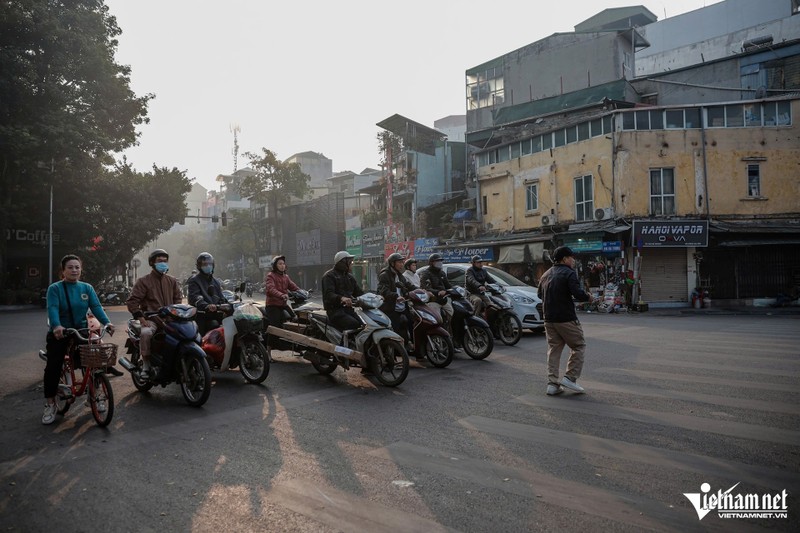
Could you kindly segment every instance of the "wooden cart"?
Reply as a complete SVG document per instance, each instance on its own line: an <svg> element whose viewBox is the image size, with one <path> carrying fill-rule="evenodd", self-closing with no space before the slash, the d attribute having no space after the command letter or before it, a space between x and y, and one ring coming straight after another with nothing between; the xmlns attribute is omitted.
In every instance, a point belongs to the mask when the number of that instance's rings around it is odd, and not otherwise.
<svg viewBox="0 0 800 533"><path fill-rule="evenodd" d="M363 353L300 333L299 331L305 331L306 325L286 322L283 329L272 326L267 327L267 349L271 357L271 350L269 336L275 336L288 342L293 350L300 353L302 357L312 362L317 370L323 373L329 373L336 369L318 356L317 351L325 353L334 358L338 365L346 370L353 366L366 368L366 361Z"/></svg>

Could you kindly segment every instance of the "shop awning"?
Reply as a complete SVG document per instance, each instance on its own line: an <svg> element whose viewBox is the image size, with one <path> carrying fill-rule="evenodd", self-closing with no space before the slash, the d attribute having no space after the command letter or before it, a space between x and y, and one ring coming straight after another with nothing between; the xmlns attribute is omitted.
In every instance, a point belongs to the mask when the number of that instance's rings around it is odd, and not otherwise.
<svg viewBox="0 0 800 533"><path fill-rule="evenodd" d="M499 258L497 262L499 264L522 263L527 261L534 262L540 262L544 248L542 241L534 243L519 244L504 246L500 247L500 251ZM526 258L526 247L528 250L528 254Z"/></svg>

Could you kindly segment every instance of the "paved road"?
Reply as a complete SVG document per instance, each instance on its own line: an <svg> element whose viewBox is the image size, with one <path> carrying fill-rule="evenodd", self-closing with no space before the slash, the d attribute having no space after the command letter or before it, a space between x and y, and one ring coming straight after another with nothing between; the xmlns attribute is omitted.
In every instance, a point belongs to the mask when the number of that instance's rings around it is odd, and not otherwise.
<svg viewBox="0 0 800 533"><path fill-rule="evenodd" d="M489 531L754 531L770 528L786 531L797 529L800 486L800 352L796 340L800 322L797 316L716 316L582 315L589 342L583 383L589 394L545 396L544 337L528 333L517 347L500 347L483 363L459 356L448 369L415 368L399 389L380 388L354 371L320 377L307 362L280 353L265 386L246 386L237 372L217 374L210 401L201 409L186 407L176 386L138 394L127 377L113 379L117 411L108 430L96 428L86 407L77 405L53 426L40 426L42 363L32 354L40 343L43 311L3 315L0 393L0 524L8 531L35 531L70 530L149 531ZM712 494L740 483L735 492L765 494L789 491L789 520L721 519L713 512L701 520L683 493L699 493L702 483L710 484ZM125 314L114 311L111 319L122 325Z"/></svg>

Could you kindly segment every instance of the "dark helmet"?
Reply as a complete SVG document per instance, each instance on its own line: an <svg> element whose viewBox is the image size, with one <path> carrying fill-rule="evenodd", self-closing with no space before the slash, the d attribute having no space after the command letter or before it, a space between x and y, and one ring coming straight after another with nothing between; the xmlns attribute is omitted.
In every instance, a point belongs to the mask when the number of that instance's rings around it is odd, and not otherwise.
<svg viewBox="0 0 800 533"><path fill-rule="evenodd" d="M554 262L559 262L565 258L570 257L575 255L572 249L566 246L560 246L554 250L552 255Z"/></svg>
<svg viewBox="0 0 800 533"><path fill-rule="evenodd" d="M156 249L151 251L148 258L148 262L151 267L153 267L155 263L155 259L160 256L163 256L169 259L169 254L163 249Z"/></svg>
<svg viewBox="0 0 800 533"><path fill-rule="evenodd" d="M202 263L207 262L211 262L213 266L215 262L214 257L210 253L206 252L201 252L196 259L196 266L199 271L201 269Z"/></svg>
<svg viewBox="0 0 800 533"><path fill-rule="evenodd" d="M472 256L470 261L473 265L477 262L482 262L483 260L480 255L476 255Z"/></svg>
<svg viewBox="0 0 800 533"><path fill-rule="evenodd" d="M286 261L286 257L283 255L278 255L274 257L273 257L271 261L271 265L272 271L277 271L277 265L278 261L282 259L282 260Z"/></svg>
<svg viewBox="0 0 800 533"><path fill-rule="evenodd" d="M401 254L396 252L391 254L387 257L387 264L389 267L393 267L394 262L405 259L403 258L405 257Z"/></svg>
<svg viewBox="0 0 800 533"><path fill-rule="evenodd" d="M417 260L414 258L409 258L405 261L404 266L404 267L406 270L410 269L410 266L417 263Z"/></svg>
<svg viewBox="0 0 800 533"><path fill-rule="evenodd" d="M443 261L443 257L439 254L438 253L434 253L429 256L428 261L428 265L432 265L434 262L439 261Z"/></svg>

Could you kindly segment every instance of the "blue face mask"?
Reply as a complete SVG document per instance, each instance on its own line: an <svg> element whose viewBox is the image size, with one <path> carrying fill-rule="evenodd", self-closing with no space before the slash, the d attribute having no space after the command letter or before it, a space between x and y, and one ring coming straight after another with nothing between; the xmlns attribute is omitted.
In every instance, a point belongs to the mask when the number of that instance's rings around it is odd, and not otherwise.
<svg viewBox="0 0 800 533"><path fill-rule="evenodd" d="M200 268L201 272L207 275L208 275L212 274L213 270L213 266L211 265L205 265Z"/></svg>
<svg viewBox="0 0 800 533"><path fill-rule="evenodd" d="M154 267L155 267L156 271L163 274L167 272L169 270L169 266L168 263L164 262L159 262L161 263L156 263Z"/></svg>

